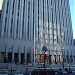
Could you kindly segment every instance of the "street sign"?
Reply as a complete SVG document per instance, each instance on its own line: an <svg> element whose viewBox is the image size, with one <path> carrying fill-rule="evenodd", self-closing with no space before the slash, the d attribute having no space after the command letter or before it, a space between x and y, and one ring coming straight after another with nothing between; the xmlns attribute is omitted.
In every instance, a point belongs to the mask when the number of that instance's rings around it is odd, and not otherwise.
<svg viewBox="0 0 75 75"><path fill-rule="evenodd" d="M47 51L47 47L45 46L43 46L42 49L45 53Z"/></svg>

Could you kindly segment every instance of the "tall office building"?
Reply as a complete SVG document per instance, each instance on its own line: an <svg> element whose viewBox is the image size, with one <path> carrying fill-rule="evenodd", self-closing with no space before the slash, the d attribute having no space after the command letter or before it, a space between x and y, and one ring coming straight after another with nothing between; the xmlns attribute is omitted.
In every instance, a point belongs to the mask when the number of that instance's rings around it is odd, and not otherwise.
<svg viewBox="0 0 75 75"><path fill-rule="evenodd" d="M41 63L43 62L43 54L42 47L45 46L47 47L46 57L46 62L52 63L56 63L64 61L62 59L62 54L64 54L65 62L69 62L67 61L74 56L72 47L73 43L73 36L72 27L71 18L70 9L69 0L4 0L2 10L1 25L2 25L0 45L1 56L1 60L4 62L5 57L10 62L21 62L21 63L25 62L29 63L33 62L33 57L35 61Z"/></svg>
<svg viewBox="0 0 75 75"><path fill-rule="evenodd" d="M0 11L0 36L1 34L1 9Z"/></svg>
<svg viewBox="0 0 75 75"><path fill-rule="evenodd" d="M1 19L1 9L0 11L0 21Z"/></svg>

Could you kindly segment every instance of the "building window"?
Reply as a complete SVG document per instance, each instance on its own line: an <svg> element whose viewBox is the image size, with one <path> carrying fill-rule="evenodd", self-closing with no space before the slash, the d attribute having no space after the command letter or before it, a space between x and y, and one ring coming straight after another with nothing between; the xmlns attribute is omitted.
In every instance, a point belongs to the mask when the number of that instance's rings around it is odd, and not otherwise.
<svg viewBox="0 0 75 75"><path fill-rule="evenodd" d="M64 18L63 20L63 28L64 26Z"/></svg>
<svg viewBox="0 0 75 75"><path fill-rule="evenodd" d="M63 16L63 9L62 11L62 18Z"/></svg>
<svg viewBox="0 0 75 75"><path fill-rule="evenodd" d="M6 26L7 22L7 18L6 16L5 21L4 32L5 34L6 30Z"/></svg>
<svg viewBox="0 0 75 75"><path fill-rule="evenodd" d="M57 22L57 14L56 17L56 33L58 31Z"/></svg>
<svg viewBox="0 0 75 75"><path fill-rule="evenodd" d="M59 30L61 34L62 31L61 31L62 28L61 28L61 26L60 26L60 30ZM61 25L61 24L60 24Z"/></svg>
<svg viewBox="0 0 75 75"><path fill-rule="evenodd" d="M52 0L51 1L51 6L52 4Z"/></svg>
<svg viewBox="0 0 75 75"><path fill-rule="evenodd" d="M72 43L72 36L71 38L71 45ZM75 43L74 44L75 46Z"/></svg>
<svg viewBox="0 0 75 75"><path fill-rule="evenodd" d="M54 29L53 31L53 44L54 42Z"/></svg>
<svg viewBox="0 0 75 75"><path fill-rule="evenodd" d="M48 17L48 32L49 30L49 5L47 0L47 5Z"/></svg>
<svg viewBox="0 0 75 75"><path fill-rule="evenodd" d="M17 15L19 16L19 12L20 4L20 0L18 2L18 11Z"/></svg>
<svg viewBox="0 0 75 75"><path fill-rule="evenodd" d="M43 1L43 30L44 28L44 0Z"/></svg>
<svg viewBox="0 0 75 75"><path fill-rule="evenodd" d="M30 16L29 18L30 14L30 2L28 2L28 28L27 35L27 39L29 39L29 20Z"/></svg>
<svg viewBox="0 0 75 75"><path fill-rule="evenodd" d="M20 7L20 0L18 2L18 11Z"/></svg>
<svg viewBox="0 0 75 75"><path fill-rule="evenodd" d="M33 1L33 41L34 39L34 0Z"/></svg>
<svg viewBox="0 0 75 75"><path fill-rule="evenodd" d="M22 39L24 36L24 16L25 4L25 0L24 0L23 11L23 17L22 28Z"/></svg>
<svg viewBox="0 0 75 75"><path fill-rule="evenodd" d="M24 36L24 21L23 19L22 26L22 39Z"/></svg>
<svg viewBox="0 0 75 75"><path fill-rule="evenodd" d="M58 40L58 34L57 37L57 44L58 42L59 38Z"/></svg>
<svg viewBox="0 0 75 75"><path fill-rule="evenodd" d="M64 8L65 10L65 16L66 14L66 8Z"/></svg>
<svg viewBox="0 0 75 75"><path fill-rule="evenodd" d="M13 0L12 12L12 16L14 12L14 6L15 0Z"/></svg>
<svg viewBox="0 0 75 75"><path fill-rule="evenodd" d="M65 32L64 34L64 38L63 39L65 44Z"/></svg>
<svg viewBox="0 0 75 75"><path fill-rule="evenodd" d="M53 23L53 8L52 10L52 25Z"/></svg>
<svg viewBox="0 0 75 75"><path fill-rule="evenodd" d="M12 35L12 29L13 21L13 17L11 20L11 25L10 32Z"/></svg>
<svg viewBox="0 0 75 75"><path fill-rule="evenodd" d="M68 39L68 45L69 43L69 37Z"/></svg>
<svg viewBox="0 0 75 75"><path fill-rule="evenodd" d="M60 9L59 11L59 22L60 20ZM62 18L63 18L63 17L62 16Z"/></svg>
<svg viewBox="0 0 75 75"><path fill-rule="evenodd" d="M61 7L62 5L62 0L61 1Z"/></svg>
<svg viewBox="0 0 75 75"><path fill-rule="evenodd" d="M56 12L56 0L55 1L55 14Z"/></svg>
<svg viewBox="0 0 75 75"><path fill-rule="evenodd" d="M39 37L39 0L38 1L38 39Z"/></svg>
<svg viewBox="0 0 75 75"><path fill-rule="evenodd" d="M25 0L24 0L23 11L23 17L24 17L25 5Z"/></svg>
<svg viewBox="0 0 75 75"><path fill-rule="evenodd" d="M59 7L59 0L58 1L58 9Z"/></svg>
<svg viewBox="0 0 75 75"><path fill-rule="evenodd" d="M64 8L65 6L65 0L63 0L64 2Z"/></svg>
<svg viewBox="0 0 75 75"><path fill-rule="evenodd" d="M17 21L16 33L17 36L15 37L18 37L18 18Z"/></svg>
<svg viewBox="0 0 75 75"><path fill-rule="evenodd" d="M7 4L6 15L8 12L9 2L8 0Z"/></svg>

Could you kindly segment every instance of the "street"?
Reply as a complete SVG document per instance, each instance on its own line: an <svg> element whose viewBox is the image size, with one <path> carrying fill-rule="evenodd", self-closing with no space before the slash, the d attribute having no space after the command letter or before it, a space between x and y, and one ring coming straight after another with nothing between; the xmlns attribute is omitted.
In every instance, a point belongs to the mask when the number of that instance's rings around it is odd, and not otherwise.
<svg viewBox="0 0 75 75"><path fill-rule="evenodd" d="M71 73L69 74L62 74L65 75L75 75L75 73Z"/></svg>

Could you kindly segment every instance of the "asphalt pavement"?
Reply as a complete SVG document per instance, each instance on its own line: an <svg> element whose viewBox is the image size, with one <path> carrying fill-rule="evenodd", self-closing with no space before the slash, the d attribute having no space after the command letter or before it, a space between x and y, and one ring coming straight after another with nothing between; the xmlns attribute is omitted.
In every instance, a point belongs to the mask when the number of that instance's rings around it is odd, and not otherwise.
<svg viewBox="0 0 75 75"><path fill-rule="evenodd" d="M20 65L12 64L8 64L7 63L8 67L7 69L1 69L0 67L0 72L2 72L2 74L0 74L1 75L8 75L10 72L11 74L11 69L12 69L12 73L15 73L12 75L25 75L23 74L27 71L30 72L34 69L40 67L42 67L42 64L32 64L34 65L30 64L28 65L24 65L18 64ZM61 64L59 65L54 64L50 65L46 64L46 67L53 69L58 69L58 71L60 67L64 73L65 72L63 75L75 75L75 67L70 67L72 72L73 73L68 73L63 69ZM64 67L69 69L69 67L67 66ZM3 72L6 73L6 74L3 74Z"/></svg>

